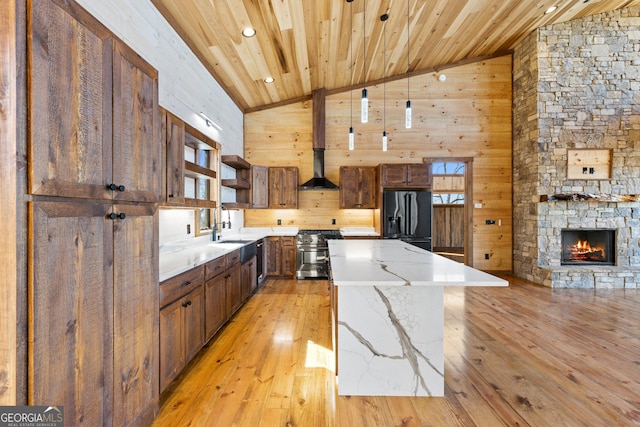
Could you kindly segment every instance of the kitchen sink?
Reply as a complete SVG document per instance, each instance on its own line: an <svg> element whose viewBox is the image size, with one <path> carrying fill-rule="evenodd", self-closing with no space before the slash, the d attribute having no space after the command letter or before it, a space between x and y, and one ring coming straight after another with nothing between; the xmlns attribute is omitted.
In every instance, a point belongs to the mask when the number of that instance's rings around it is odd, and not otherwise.
<svg viewBox="0 0 640 427"><path fill-rule="evenodd" d="M237 244L244 245L240 248L241 254L241 262L244 263L251 259L257 252L257 244L256 240L243 240L237 239L235 240L223 240L212 242L211 241L211 245L218 246L216 245L234 244L239 245Z"/></svg>

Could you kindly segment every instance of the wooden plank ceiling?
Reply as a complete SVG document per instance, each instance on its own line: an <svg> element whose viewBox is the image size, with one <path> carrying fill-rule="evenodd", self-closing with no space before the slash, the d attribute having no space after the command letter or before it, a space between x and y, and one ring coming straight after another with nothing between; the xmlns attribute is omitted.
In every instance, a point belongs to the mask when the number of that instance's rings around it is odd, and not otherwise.
<svg viewBox="0 0 640 427"><path fill-rule="evenodd" d="M625 7L640 5L640 0L366 0L319 0L151 0L239 107L246 112L305 98L317 87L329 90L361 86L366 82L446 68L450 64L508 52L537 27ZM254 27L258 33L252 38L244 38L240 33L244 27ZM557 10L549 14L544 13L550 6L557 6ZM380 18L385 12L390 16L384 25ZM264 83L265 77L274 77L274 83Z"/></svg>

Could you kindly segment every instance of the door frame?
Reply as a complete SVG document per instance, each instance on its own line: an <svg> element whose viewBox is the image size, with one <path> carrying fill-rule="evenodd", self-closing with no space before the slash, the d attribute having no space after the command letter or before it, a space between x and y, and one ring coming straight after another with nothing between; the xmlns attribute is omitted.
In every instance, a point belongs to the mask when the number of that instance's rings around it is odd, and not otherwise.
<svg viewBox="0 0 640 427"><path fill-rule="evenodd" d="M464 235L464 264L473 267L473 181L473 157L424 157L423 162L428 164L443 162L448 163L452 163L456 162L465 164L464 180L465 186L464 193L465 197L464 210L464 221L466 229Z"/></svg>

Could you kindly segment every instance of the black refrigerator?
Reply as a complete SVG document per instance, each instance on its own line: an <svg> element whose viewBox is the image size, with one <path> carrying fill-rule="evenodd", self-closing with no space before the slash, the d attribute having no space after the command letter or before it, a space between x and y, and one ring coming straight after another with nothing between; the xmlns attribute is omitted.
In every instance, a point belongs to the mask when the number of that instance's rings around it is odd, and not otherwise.
<svg viewBox="0 0 640 427"><path fill-rule="evenodd" d="M383 237L389 239L400 239L409 243L427 250L431 250L432 224L432 195L431 191L419 191L385 190L383 194Z"/></svg>

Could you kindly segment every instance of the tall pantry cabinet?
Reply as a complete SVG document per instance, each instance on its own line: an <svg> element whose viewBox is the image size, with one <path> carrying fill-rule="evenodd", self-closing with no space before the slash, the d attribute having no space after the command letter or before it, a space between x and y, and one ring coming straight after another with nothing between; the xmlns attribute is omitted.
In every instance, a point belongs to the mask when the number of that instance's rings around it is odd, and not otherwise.
<svg viewBox="0 0 640 427"><path fill-rule="evenodd" d="M32 405L64 405L65 425L115 426L148 424L157 412L159 391L158 338L158 227L157 202L163 200L160 122L158 104L157 71L72 0L32 0L27 2L28 128L28 191L29 195L28 298L29 324L28 403Z"/></svg>

